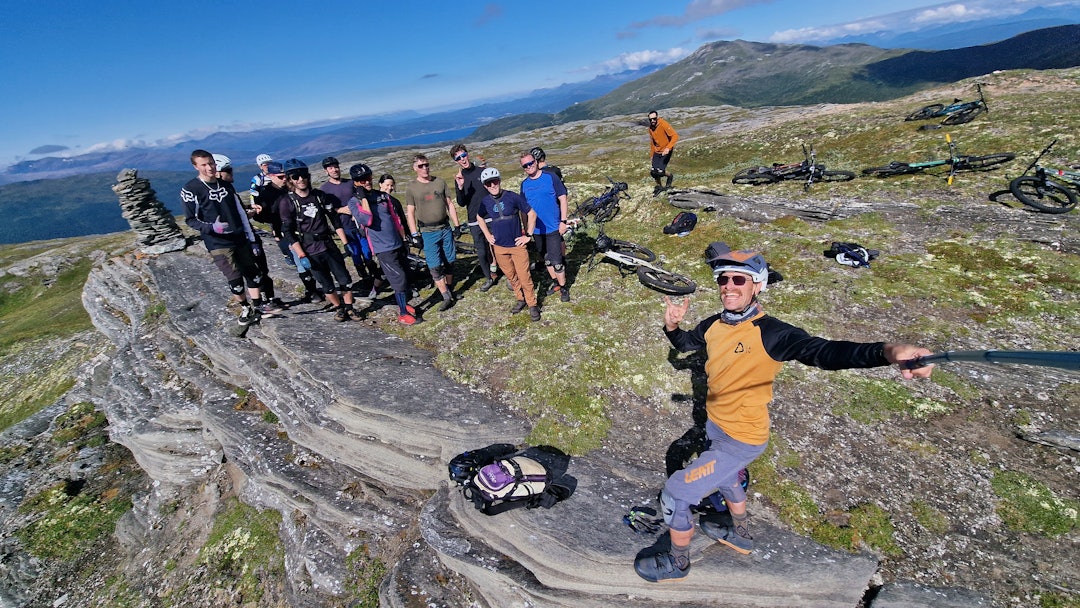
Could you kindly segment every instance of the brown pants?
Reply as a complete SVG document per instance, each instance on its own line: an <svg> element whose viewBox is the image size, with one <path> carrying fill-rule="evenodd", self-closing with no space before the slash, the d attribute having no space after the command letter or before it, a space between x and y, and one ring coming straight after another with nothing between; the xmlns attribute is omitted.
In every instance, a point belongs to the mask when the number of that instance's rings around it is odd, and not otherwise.
<svg viewBox="0 0 1080 608"><path fill-rule="evenodd" d="M517 299L525 301L529 307L537 306L537 300L532 280L529 271L530 260L528 250L523 247L515 247L511 248L493 245L495 260L499 268L508 280Z"/></svg>

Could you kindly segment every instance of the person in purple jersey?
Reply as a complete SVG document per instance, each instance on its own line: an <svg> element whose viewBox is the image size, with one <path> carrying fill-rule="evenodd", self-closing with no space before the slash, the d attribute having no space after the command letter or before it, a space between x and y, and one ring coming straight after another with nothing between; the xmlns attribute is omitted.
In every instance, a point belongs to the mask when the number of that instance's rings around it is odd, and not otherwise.
<svg viewBox="0 0 1080 608"><path fill-rule="evenodd" d="M393 177L385 174L380 181L382 189L378 191L372 190L372 170L362 163L350 166L350 176L356 188L354 197L348 202L351 216L357 225L363 228L370 248L378 258L384 273L394 292L399 311L398 321L406 325L413 325L417 322L415 309L407 303L410 291L406 269L407 265L403 223L401 217L400 205L386 190L392 190Z"/></svg>

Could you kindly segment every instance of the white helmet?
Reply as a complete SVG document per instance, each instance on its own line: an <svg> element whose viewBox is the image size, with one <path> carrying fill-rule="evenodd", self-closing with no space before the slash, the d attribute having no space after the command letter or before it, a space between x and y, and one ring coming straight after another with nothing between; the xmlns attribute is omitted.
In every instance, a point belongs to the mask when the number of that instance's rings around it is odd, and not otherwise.
<svg viewBox="0 0 1080 608"><path fill-rule="evenodd" d="M481 182L486 184L488 181L496 179L501 179L500 173L497 168L492 167L484 169L481 173Z"/></svg>
<svg viewBox="0 0 1080 608"><path fill-rule="evenodd" d="M223 171L231 168L231 159L227 156L220 154L214 154L212 155L216 165L218 171Z"/></svg>
<svg viewBox="0 0 1080 608"><path fill-rule="evenodd" d="M271 156L267 154L259 154L256 159L256 164L261 166L261 165L269 162L273 160Z"/></svg>

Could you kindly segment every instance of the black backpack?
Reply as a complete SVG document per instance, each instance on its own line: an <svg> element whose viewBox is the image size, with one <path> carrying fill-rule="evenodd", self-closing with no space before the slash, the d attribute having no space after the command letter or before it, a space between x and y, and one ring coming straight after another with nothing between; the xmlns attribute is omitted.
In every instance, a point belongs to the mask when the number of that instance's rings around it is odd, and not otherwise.
<svg viewBox="0 0 1080 608"><path fill-rule="evenodd" d="M696 226L697 220L696 214L689 212L680 212L675 217L670 224L663 228L664 234L684 236L690 232Z"/></svg>
<svg viewBox="0 0 1080 608"><path fill-rule="evenodd" d="M454 457L448 465L450 479L460 486L464 496L472 502L476 508L487 515L493 515L516 508L550 508L571 495L573 488L553 481L551 473L543 463L526 455L529 450L517 451L511 444L494 444L484 448L468 451Z"/></svg>

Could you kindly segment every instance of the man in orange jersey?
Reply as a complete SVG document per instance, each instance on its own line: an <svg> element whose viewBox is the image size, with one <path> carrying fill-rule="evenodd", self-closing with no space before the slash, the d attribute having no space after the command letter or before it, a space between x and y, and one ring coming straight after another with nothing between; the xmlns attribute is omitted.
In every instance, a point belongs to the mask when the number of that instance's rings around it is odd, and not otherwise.
<svg viewBox="0 0 1080 608"><path fill-rule="evenodd" d="M653 110L648 113L648 125L650 137L651 161L651 170L650 174L656 182L656 186L654 190L654 197L665 189L671 187L674 175L668 172L667 168L679 137L677 133L666 120L659 117L657 111ZM666 177L666 181L662 186L661 179Z"/></svg>
<svg viewBox="0 0 1080 608"><path fill-rule="evenodd" d="M685 577L690 570L689 547L695 528L691 508L716 491L723 497L733 522L728 526L704 519L699 523L705 535L745 555L753 550L753 539L749 531L745 491L739 481L739 472L766 450L769 434L768 405L773 398L772 384L784 361L794 360L827 370L876 367L907 362L932 354L929 350L909 344L835 341L809 335L803 330L765 314L756 296L767 287L770 271L762 255L752 251L733 251L723 243L711 243L705 254L718 284L723 310L703 320L690 332L679 327L690 305L687 297L677 304L667 297L663 328L673 347L683 353L707 348L708 357L705 366L708 382L706 401L708 446L695 460L668 478L660 498L663 516L670 529L671 551L639 555L634 563L637 574L652 582ZM932 366L911 369L901 366L903 378L928 378Z"/></svg>

